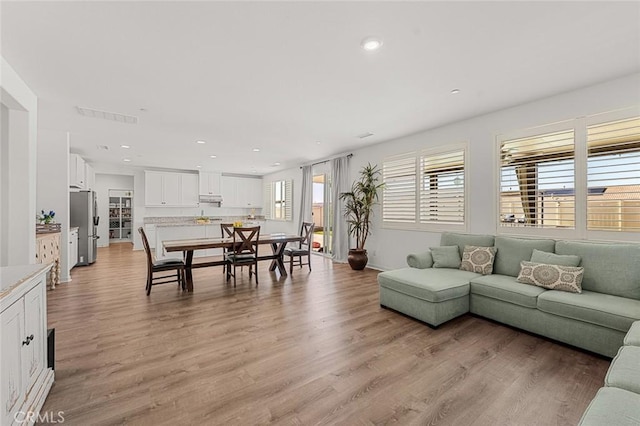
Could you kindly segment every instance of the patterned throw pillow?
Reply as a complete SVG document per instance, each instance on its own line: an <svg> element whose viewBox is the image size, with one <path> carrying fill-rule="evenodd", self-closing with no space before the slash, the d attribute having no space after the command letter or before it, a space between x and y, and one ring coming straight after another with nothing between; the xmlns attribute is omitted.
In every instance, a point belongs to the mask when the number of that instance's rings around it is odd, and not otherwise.
<svg viewBox="0 0 640 426"><path fill-rule="evenodd" d="M523 261L521 261L521 269L516 281L523 283L529 284L549 289L578 293L582 292L581 285L584 273L584 267L563 266Z"/></svg>
<svg viewBox="0 0 640 426"><path fill-rule="evenodd" d="M494 247L465 246L460 267L461 270L479 273L483 275L490 275L493 271L493 265L495 258L496 248Z"/></svg>

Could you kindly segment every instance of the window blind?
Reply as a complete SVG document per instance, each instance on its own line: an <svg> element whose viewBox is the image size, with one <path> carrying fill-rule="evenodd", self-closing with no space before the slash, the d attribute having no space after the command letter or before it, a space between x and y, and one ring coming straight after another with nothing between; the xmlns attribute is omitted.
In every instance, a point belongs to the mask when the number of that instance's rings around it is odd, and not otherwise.
<svg viewBox="0 0 640 426"><path fill-rule="evenodd" d="M412 223L416 223L416 153L411 153L400 156L391 157L383 161L382 176L384 184L382 196L383 196L383 206L382 210L383 222Z"/></svg>
<svg viewBox="0 0 640 426"><path fill-rule="evenodd" d="M272 212L273 197L272 192L273 182L268 182L264 184L263 194L264 200L263 214L266 219L273 219Z"/></svg>
<svg viewBox="0 0 640 426"><path fill-rule="evenodd" d="M465 150L456 150L436 154L425 152L420 155L420 191L419 195L420 201L420 223L464 223L465 218L464 213L465 193L464 172Z"/></svg>
<svg viewBox="0 0 640 426"><path fill-rule="evenodd" d="M285 183L285 221L291 221L293 216L292 212L293 198L293 181L288 179Z"/></svg>
<svg viewBox="0 0 640 426"><path fill-rule="evenodd" d="M587 227L591 230L622 231L640 232L640 117L622 120L587 126L588 163L587 170L588 193L587 200Z"/></svg>
<svg viewBox="0 0 640 426"><path fill-rule="evenodd" d="M500 181L499 220L501 226L521 226L545 228L575 228L575 144L574 129L541 134L523 138L503 140L500 145Z"/></svg>

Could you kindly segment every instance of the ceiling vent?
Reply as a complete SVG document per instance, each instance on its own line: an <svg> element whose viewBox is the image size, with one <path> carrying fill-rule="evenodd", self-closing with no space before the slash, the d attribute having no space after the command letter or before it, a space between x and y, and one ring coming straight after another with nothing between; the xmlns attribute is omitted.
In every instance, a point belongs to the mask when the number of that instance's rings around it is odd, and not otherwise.
<svg viewBox="0 0 640 426"><path fill-rule="evenodd" d="M364 133L356 136L360 139L364 139L374 135L370 132L365 132L367 133Z"/></svg>
<svg viewBox="0 0 640 426"><path fill-rule="evenodd" d="M88 108L77 106L77 110L79 114L83 116L114 121L122 123L131 124L138 124L138 117L119 113L104 111Z"/></svg>

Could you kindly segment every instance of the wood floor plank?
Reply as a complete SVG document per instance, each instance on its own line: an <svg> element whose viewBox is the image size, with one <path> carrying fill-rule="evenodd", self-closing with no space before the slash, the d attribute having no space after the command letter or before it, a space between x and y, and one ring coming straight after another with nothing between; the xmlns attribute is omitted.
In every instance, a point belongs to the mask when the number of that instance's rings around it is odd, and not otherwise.
<svg viewBox="0 0 640 426"><path fill-rule="evenodd" d="M64 412L65 424L80 425L301 424L377 424L490 425L575 424L604 379L609 360L467 314L435 329L380 306L375 270L354 271L314 255L312 271L295 269L293 276L280 277L261 264L259 285L239 273L237 287L226 282L220 269L205 268L194 271L195 292L186 294L172 284L154 287L149 298L145 293L145 260L143 252L133 252L130 245L118 244L99 250L97 264L73 269L73 281L48 292L48 322L56 331L56 381L42 410Z"/></svg>

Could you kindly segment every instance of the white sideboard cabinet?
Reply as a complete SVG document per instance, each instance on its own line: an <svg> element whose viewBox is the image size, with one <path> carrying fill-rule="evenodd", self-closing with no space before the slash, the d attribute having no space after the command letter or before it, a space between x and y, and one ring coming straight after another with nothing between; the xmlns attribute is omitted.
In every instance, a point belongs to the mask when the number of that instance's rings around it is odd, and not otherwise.
<svg viewBox="0 0 640 426"><path fill-rule="evenodd" d="M2 352L0 359L0 424L6 425L22 424L23 418L21 413L37 413L42 407L54 380L54 371L47 366L47 320L46 297L46 275L52 265L35 264L31 265L4 267L0 268L0 345Z"/></svg>

